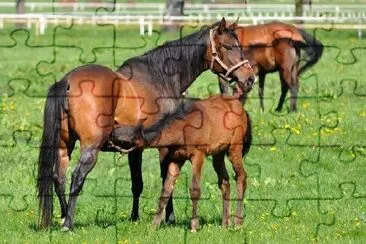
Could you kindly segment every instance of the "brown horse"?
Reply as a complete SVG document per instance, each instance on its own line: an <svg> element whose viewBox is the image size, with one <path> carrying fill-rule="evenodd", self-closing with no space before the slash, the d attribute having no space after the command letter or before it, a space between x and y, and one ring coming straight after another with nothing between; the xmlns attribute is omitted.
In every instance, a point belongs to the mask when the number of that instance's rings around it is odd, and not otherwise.
<svg viewBox="0 0 366 244"><path fill-rule="evenodd" d="M52 85L49 90L44 111L44 128L39 158L37 186L40 210L40 227L48 227L52 223L53 191L54 186L61 205L61 217L63 221L63 229L67 230L73 227L73 219L76 202L86 177L95 165L100 151L113 151L117 150L109 140L114 124L125 125L136 125L140 119L146 119L143 126L150 126L164 113L175 110L178 105L181 95L202 72L210 68L212 72L227 74L239 84L240 88L246 91L250 90L254 80L254 74L244 57L242 49L238 48L228 50L227 47L238 46L238 41L234 32L237 23L228 26L224 19L211 27L204 27L199 31L175 41L168 42L161 46L142 55L128 60L115 72L106 67L98 65L87 65L79 67L66 74L64 78ZM131 217L137 220L139 197L143 188L141 173L142 150L135 150L128 155L132 181L132 190L134 199ZM76 140L80 141L81 154L77 165L72 175L69 198L67 203L65 195L66 172ZM228 71L221 64L234 68Z"/></svg>
<svg viewBox="0 0 366 244"><path fill-rule="evenodd" d="M235 31L244 49L252 54L251 61L256 74L259 76L259 90L260 106L263 112L264 108L263 102L265 77L266 73L279 72L281 84L281 94L276 111L281 111L288 89L291 93L290 106L290 110L295 112L299 81L298 76L317 63L321 56L323 51L323 45L317 40L301 29L294 27L296 26L278 22L271 23L253 26L238 27ZM224 78L220 78L220 88L222 93L228 93ZM306 52L301 53L301 49ZM305 57L301 57L303 53Z"/></svg>
<svg viewBox="0 0 366 244"><path fill-rule="evenodd" d="M183 103L174 113L166 113L159 121L144 130L142 126L133 128L124 126L114 129L112 135L117 141L134 143L138 147L154 147L161 148L160 156L168 161L168 172L161 194L157 212L153 221L153 225L159 225L164 217L164 211L172 192L181 168L187 159L192 162L192 183L190 187L190 192L193 205L193 210L191 222L191 227L194 232L199 228L198 211L198 203L201 193L200 187L201 171L205 156L213 155L213 164L218 177L218 183L222 193L223 203L223 216L222 225L227 226L230 222L230 190L229 177L225 167L224 156L227 155L234 169L237 189L237 208L235 218L235 225L241 225L243 221L243 200L246 187L246 174L242 161L243 156L249 151L251 142L251 128L249 116L243 109L241 104L237 98L225 95L215 95L207 99L196 101L190 104ZM134 132L127 132L133 130Z"/></svg>

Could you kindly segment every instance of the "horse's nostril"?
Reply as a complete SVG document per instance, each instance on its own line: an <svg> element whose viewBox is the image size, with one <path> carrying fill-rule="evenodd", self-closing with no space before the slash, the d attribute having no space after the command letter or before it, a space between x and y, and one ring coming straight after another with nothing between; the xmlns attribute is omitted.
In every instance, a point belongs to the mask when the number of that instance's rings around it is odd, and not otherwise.
<svg viewBox="0 0 366 244"><path fill-rule="evenodd" d="M255 81L255 77L251 77L253 76L249 77L248 82L251 86Z"/></svg>

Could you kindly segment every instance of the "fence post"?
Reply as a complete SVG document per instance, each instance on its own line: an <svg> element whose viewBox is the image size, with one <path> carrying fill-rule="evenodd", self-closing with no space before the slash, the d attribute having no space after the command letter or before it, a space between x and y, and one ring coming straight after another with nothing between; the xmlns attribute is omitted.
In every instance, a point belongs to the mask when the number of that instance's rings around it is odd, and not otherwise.
<svg viewBox="0 0 366 244"><path fill-rule="evenodd" d="M145 25L144 21L144 17L141 16L139 20L140 26L140 35L143 36L144 36L144 30L145 26L143 25Z"/></svg>

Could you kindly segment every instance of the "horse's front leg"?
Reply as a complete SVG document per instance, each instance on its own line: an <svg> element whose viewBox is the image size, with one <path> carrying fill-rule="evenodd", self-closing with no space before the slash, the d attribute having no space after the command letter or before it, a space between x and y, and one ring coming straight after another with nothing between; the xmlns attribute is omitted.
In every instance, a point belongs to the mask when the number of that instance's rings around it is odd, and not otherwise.
<svg viewBox="0 0 366 244"><path fill-rule="evenodd" d="M142 168L142 154L143 150L139 149L133 151L128 154L128 158L130 170L131 179L132 181L131 188L133 196L133 205L131 215L131 221L135 221L139 219L139 199L141 194L143 190Z"/></svg>
<svg viewBox="0 0 366 244"><path fill-rule="evenodd" d="M95 165L99 151L99 148L90 146L91 147L86 147L80 146L82 147L81 154L78 165L76 167L72 175L72 179L69 198L68 209L64 224L63 225L63 230L70 230L73 226L73 219L77 198L82 188L85 181L87 174L92 170Z"/></svg>

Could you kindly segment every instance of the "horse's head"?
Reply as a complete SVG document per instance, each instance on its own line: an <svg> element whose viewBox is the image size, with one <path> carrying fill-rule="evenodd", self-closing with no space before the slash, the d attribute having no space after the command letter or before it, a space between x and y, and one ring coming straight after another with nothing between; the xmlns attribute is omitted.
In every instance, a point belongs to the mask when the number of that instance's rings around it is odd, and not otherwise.
<svg viewBox="0 0 366 244"><path fill-rule="evenodd" d="M143 122L147 119L145 118L138 120L138 121L137 125L120 125L117 127L113 129L111 136L111 140L119 149L124 150L130 150L136 148L140 148L144 146L143 135Z"/></svg>
<svg viewBox="0 0 366 244"><path fill-rule="evenodd" d="M255 81L255 74L249 61L245 58L244 53L237 36L234 31L237 26L238 20L229 26L228 27L224 18L210 30L210 35L211 51L208 56L208 60L210 60L210 69L228 82L236 81L237 83L244 92L249 92L251 89Z"/></svg>

